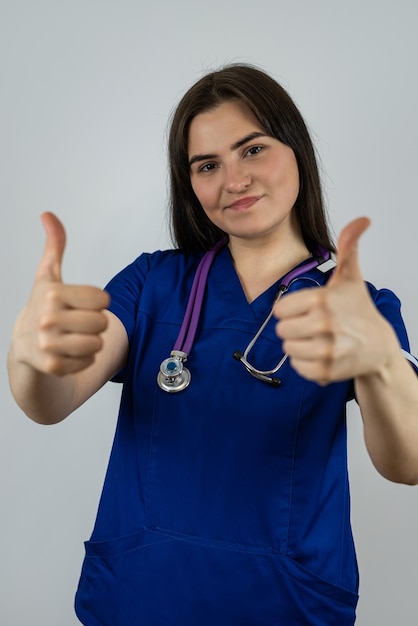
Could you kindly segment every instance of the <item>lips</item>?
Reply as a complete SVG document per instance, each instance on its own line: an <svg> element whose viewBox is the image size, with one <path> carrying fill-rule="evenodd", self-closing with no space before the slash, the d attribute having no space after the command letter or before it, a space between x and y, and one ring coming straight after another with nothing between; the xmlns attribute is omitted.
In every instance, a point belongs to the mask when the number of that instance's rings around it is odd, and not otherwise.
<svg viewBox="0 0 418 626"><path fill-rule="evenodd" d="M244 197L237 200L228 206L227 208L232 209L237 211L249 209L251 207L259 200L261 196L252 196L250 197Z"/></svg>

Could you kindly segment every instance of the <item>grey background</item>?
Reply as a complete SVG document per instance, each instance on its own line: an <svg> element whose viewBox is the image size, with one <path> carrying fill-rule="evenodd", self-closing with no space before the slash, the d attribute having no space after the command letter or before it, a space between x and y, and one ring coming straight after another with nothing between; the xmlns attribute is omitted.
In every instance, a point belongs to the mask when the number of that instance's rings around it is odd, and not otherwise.
<svg viewBox="0 0 418 626"><path fill-rule="evenodd" d="M101 285L141 252L169 246L166 224L167 172L165 154L167 119L178 98L204 71L231 61L250 61L263 67L285 85L299 105L313 134L322 160L327 201L335 234L356 215L370 215L373 224L360 243L363 274L378 286L392 287L403 301L403 312L414 352L418 351L417 295L414 262L418 218L416 197L418 128L417 37L418 6L414 0L353 0L349 3L330 0L187 1L81 0L0 1L0 247L2 302L0 337L1 359L5 363L12 325L29 292L44 240L38 215L45 210L56 211L67 227L69 241L63 270L66 281ZM73 626L78 623L71 608L83 556L83 542L91 532L114 431L120 388L110 384L65 422L53 427L38 426L27 419L12 401L3 366L0 377L0 623L5 626ZM351 406L349 442L353 522L361 574L358 625L409 626L417 624L418 492L413 488L389 484L374 471L365 451L357 407Z"/></svg>

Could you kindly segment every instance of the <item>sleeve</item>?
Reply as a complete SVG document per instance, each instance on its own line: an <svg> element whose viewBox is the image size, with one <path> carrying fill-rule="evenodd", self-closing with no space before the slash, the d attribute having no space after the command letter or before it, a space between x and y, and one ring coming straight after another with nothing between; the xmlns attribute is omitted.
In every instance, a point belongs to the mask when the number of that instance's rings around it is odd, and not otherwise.
<svg viewBox="0 0 418 626"><path fill-rule="evenodd" d="M143 288L151 267L152 263L153 254L145 253L141 255L132 263L119 272L115 277L110 280L105 289L110 296L110 303L107 309L120 319L126 330L129 342L131 344L136 325L139 305ZM128 367L127 365L112 378L112 382L120 383L124 383Z"/></svg>
<svg viewBox="0 0 418 626"><path fill-rule="evenodd" d="M418 360L411 354L408 336L401 313L401 304L399 298L391 291L387 289L382 289L378 290L372 285L368 283L369 292L378 310L393 327L400 343L401 349L405 357L411 364L418 374Z"/></svg>
<svg viewBox="0 0 418 626"><path fill-rule="evenodd" d="M113 278L108 283L105 288L109 295L111 300L108 309L121 320L125 328L130 342L134 332L136 323L138 308L143 286L150 270L152 254L145 253L140 256L132 263L126 267Z"/></svg>

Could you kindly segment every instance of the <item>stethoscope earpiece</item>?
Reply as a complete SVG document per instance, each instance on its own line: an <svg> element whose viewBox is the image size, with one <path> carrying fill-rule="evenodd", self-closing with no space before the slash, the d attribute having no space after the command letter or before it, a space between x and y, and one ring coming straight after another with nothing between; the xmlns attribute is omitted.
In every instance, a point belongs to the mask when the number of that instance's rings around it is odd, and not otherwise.
<svg viewBox="0 0 418 626"><path fill-rule="evenodd" d="M261 372L251 365L247 360L241 350L236 350L232 355L236 361L241 361L245 368L254 378L258 378L258 380L262 380L266 383L270 383L271 387L280 387L282 382L279 377L278 379L268 375L274 372ZM280 363L280 367L283 365L284 361L283 358Z"/></svg>

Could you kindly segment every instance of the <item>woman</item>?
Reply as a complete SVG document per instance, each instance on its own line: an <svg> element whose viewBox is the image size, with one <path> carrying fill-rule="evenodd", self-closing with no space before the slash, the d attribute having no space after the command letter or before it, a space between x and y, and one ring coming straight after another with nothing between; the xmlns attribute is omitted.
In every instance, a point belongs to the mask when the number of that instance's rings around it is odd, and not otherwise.
<svg viewBox="0 0 418 626"><path fill-rule="evenodd" d="M396 296L364 283L357 260L356 245L369 220L360 218L344 229L338 244L338 266L332 273L327 251L334 249L328 233L314 151L302 117L285 91L271 78L252 66L232 65L204 77L185 94L173 117L169 142L174 250L142 255L112 280L104 292L94 287L63 285L60 270L65 241L64 228L52 214L42 215L48 239L30 300L16 323L9 359L10 384L18 404L33 420L50 424L65 418L110 379L124 383L117 429L93 535L88 543L76 601L76 611L83 624L297 625L354 624L359 580L350 526L346 449L345 406L355 394L363 416L367 447L378 470L390 480L414 484L418 481L418 385ZM195 288L202 307L192 319L190 335L181 329L194 279L207 271L209 276Z"/></svg>

